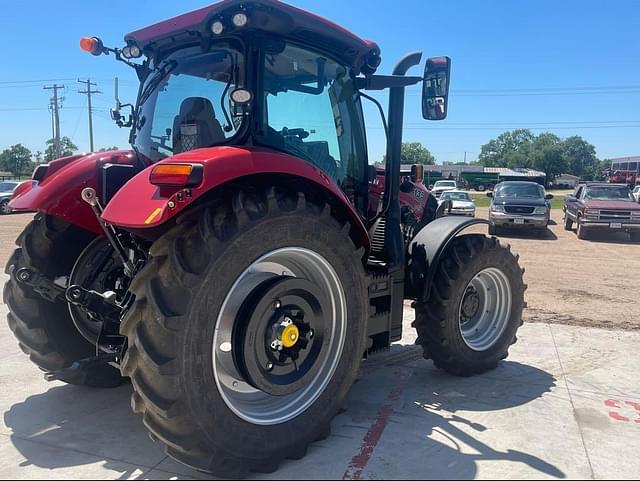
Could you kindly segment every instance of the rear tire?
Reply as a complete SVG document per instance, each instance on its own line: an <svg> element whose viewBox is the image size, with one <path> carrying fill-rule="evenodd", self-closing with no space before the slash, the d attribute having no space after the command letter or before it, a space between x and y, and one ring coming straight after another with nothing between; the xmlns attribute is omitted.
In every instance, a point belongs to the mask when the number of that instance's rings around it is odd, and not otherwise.
<svg viewBox="0 0 640 481"><path fill-rule="evenodd" d="M437 367L457 376L467 377L493 369L508 356L509 347L517 341L516 334L523 322L524 296L526 286L523 282L523 271L518 264L518 257L512 254L509 248L503 247L497 239L478 235L465 235L455 239L445 255L438 269L435 283L428 302L415 304L416 319L414 325L418 334L417 344L423 347L425 358L432 359ZM470 289L477 292L477 301L469 297ZM489 286L485 293L482 286ZM497 294L492 297L491 290Z"/></svg>
<svg viewBox="0 0 640 481"><path fill-rule="evenodd" d="M122 333L128 337L129 347L122 365L123 373L131 378L134 389L132 404L134 411L141 413L153 439L163 444L168 455L188 466L226 478L244 478L251 472L273 472L284 459L302 459L310 443L328 437L331 421L342 409L349 390L356 378L364 349L368 305L367 284L362 259L365 251L355 247L349 236L349 224L342 226L332 217L329 205L317 205L300 193L289 194L266 188L266 192L242 191L199 212L197 217L174 228L152 245L150 261L134 280L130 289L137 297L122 325ZM239 307L231 317L226 315L240 286L251 284L255 272L266 272L253 266L269 255L292 249L304 249L326 259L349 294L344 297L348 322L341 356L326 358L336 367L325 387L303 405L297 403L316 381L296 388L282 397L270 395L249 380L255 365L243 362L255 351L259 354L269 353L262 330L251 328L254 314L248 322L243 313L262 311ZM258 291L259 307L266 298L272 313L279 304L257 286L244 299L252 299ZM260 399L258 407L244 406L240 389L247 388ZM236 369L246 375L239 378L226 372L225 352L234 357ZM287 417L274 407L280 398L292 403ZM277 285L283 277L279 271L268 282ZM230 333L229 343L220 343L225 329ZM234 330L223 326L229 318ZM247 339L251 339L253 349L247 350ZM219 377L222 370L227 377Z"/></svg>
<svg viewBox="0 0 640 481"><path fill-rule="evenodd" d="M5 272L10 275L3 292L4 301L9 310L7 317L9 326L17 339L21 350L30 357L31 361L47 374L71 367L75 361L95 356L95 346L86 341L75 327L71 317L68 304L61 300L52 303L42 297L31 288L18 283L11 274L14 270L25 267L33 268L52 279L70 274L76 260L84 249L93 239L94 235L54 217L38 213L16 241L18 247L14 252L7 265ZM121 383L118 370L105 363L104 368L94 368L74 384L92 387L115 387Z"/></svg>

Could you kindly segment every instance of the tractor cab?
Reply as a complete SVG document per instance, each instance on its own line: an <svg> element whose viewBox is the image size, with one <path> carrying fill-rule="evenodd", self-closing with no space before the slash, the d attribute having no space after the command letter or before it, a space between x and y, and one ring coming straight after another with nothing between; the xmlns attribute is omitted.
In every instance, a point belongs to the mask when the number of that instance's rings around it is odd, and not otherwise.
<svg viewBox="0 0 640 481"><path fill-rule="evenodd" d="M288 5L265 0L250 2L226 1L180 17L180 21L162 22L125 36L127 45L121 49L106 48L99 39L84 39L87 49L95 54L111 53L136 68L141 84L136 107L127 123L118 107L112 112L116 121L131 128L131 144L146 166L197 149L225 146L264 148L288 154L309 163L329 177L348 198L366 225L373 221L368 215L368 187L370 175L361 91L400 87L424 81L423 111L427 118L445 118L448 86L448 59L441 58L444 64L428 63L440 67L438 76L429 79L374 76L380 61L380 50L375 43L361 39L333 23ZM399 169L399 163L390 159L389 169ZM399 146L401 134L388 141Z"/></svg>

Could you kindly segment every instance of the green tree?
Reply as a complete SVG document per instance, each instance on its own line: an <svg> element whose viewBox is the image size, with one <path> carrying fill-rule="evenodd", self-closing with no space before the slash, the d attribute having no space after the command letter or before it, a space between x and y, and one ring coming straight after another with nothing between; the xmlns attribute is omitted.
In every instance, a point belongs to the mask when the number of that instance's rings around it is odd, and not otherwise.
<svg viewBox="0 0 640 481"><path fill-rule="evenodd" d="M79 149L71 140L71 139L65 136L61 138L60 145L60 149L61 153L60 157L64 157L72 155ZM50 139L45 142L47 146L45 151L44 158L45 162L49 162L56 159L54 158L56 157L55 152L54 139Z"/></svg>
<svg viewBox="0 0 640 481"><path fill-rule="evenodd" d="M579 136L573 136L563 140L563 154L567 162L568 173L591 181L599 168L600 170L599 162L596 155L595 147Z"/></svg>
<svg viewBox="0 0 640 481"><path fill-rule="evenodd" d="M518 129L513 131L505 132L481 147L481 152L478 158L478 163L486 167L508 167L512 168L521 167L530 167L530 161L531 145L535 137L533 133L527 129Z"/></svg>
<svg viewBox="0 0 640 481"><path fill-rule="evenodd" d="M20 144L16 144L5 150L0 153L0 171L12 172L15 176L28 175L33 171L34 165L31 151L27 148Z"/></svg>
<svg viewBox="0 0 640 481"><path fill-rule="evenodd" d="M403 163L433 165L436 163L436 159L426 147L419 142L402 142L401 158Z"/></svg>
<svg viewBox="0 0 640 481"><path fill-rule="evenodd" d="M532 143L530 154L533 168L545 173L547 177L547 182L551 182L556 176L567 172L568 164L567 160L564 154L563 141L557 136L550 133L544 133L537 136Z"/></svg>

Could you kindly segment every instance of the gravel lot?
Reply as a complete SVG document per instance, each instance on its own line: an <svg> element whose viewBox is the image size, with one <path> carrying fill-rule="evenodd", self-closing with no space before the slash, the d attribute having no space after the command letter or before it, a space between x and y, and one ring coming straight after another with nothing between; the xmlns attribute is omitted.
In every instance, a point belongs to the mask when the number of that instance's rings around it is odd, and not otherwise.
<svg viewBox="0 0 640 481"><path fill-rule="evenodd" d="M553 210L554 223L544 237L533 234L515 232L501 235L501 241L511 244L514 251L519 254L521 263L526 270L525 279L529 287L527 294L528 308L525 312L525 320L529 322L542 322L614 329L640 330L640 305L636 298L640 277L640 244L632 244L625 233L604 234L589 241L579 241L574 232L565 232L562 225L562 211ZM14 247L14 240L33 216L25 214L0 217L0 265L4 267ZM479 216L487 216L487 209L479 210Z"/></svg>

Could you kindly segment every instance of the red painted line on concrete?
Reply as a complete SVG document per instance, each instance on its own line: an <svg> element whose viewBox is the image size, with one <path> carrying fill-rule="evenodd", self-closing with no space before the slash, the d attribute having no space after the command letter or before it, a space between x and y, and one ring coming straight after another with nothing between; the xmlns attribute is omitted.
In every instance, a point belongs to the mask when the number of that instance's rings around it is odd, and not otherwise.
<svg viewBox="0 0 640 481"><path fill-rule="evenodd" d="M640 403L629 401L606 400L604 403L606 407L613 408L619 410L624 410L629 411L629 408L633 408L635 410L640 414ZM631 418L623 415L616 411L609 411L609 417L617 421L624 422L631 422ZM634 420L634 423L640 424L640 417Z"/></svg>
<svg viewBox="0 0 640 481"><path fill-rule="evenodd" d="M389 394L384 404L380 409L374 422L364 437L359 453L353 457L343 476L343 480L359 480L367 466L376 447L380 440L389 421L395 410L395 405L401 397L404 390L413 371L409 368L399 373L398 383L395 387Z"/></svg>

